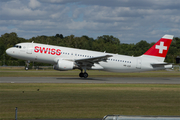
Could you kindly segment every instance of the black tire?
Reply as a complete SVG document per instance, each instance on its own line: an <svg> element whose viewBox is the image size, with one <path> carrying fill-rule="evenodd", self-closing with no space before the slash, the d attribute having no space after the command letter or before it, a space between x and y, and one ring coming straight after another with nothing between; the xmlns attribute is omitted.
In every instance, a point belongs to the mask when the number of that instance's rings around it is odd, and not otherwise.
<svg viewBox="0 0 180 120"><path fill-rule="evenodd" d="M85 72L84 74L84 78L87 78L88 77L88 73Z"/></svg>
<svg viewBox="0 0 180 120"><path fill-rule="evenodd" d="M28 70L28 67L25 67L25 70Z"/></svg>
<svg viewBox="0 0 180 120"><path fill-rule="evenodd" d="M84 74L83 73L79 73L79 77L84 77Z"/></svg>

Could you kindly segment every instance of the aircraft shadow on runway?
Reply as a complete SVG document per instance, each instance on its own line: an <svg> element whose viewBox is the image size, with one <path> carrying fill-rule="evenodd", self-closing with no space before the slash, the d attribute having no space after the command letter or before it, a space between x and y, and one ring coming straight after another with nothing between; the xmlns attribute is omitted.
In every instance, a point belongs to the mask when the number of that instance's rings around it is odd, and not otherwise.
<svg viewBox="0 0 180 120"><path fill-rule="evenodd" d="M62 80L77 80L88 81L86 80L90 81L88 80L95 81L109 81L102 78L78 78L68 77L70 78L66 77L61 77L63 78L57 78L55 79Z"/></svg>

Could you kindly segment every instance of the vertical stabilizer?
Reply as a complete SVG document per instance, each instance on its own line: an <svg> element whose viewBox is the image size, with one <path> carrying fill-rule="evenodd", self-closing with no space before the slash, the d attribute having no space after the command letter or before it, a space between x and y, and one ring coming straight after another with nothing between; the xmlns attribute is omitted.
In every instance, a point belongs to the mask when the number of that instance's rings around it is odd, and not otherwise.
<svg viewBox="0 0 180 120"><path fill-rule="evenodd" d="M141 56L144 57L150 57L156 59L160 62L163 62L166 56L168 51L173 38L173 35L165 35L156 43L146 52Z"/></svg>

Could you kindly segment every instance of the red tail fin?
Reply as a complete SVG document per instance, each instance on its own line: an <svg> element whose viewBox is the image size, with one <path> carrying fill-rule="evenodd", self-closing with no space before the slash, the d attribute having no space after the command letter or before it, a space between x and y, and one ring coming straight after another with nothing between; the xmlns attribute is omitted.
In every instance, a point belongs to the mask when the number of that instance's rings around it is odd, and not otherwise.
<svg viewBox="0 0 180 120"><path fill-rule="evenodd" d="M165 35L155 44L145 53L143 54L145 55L152 56L161 57L165 58L168 51L173 38L173 35Z"/></svg>

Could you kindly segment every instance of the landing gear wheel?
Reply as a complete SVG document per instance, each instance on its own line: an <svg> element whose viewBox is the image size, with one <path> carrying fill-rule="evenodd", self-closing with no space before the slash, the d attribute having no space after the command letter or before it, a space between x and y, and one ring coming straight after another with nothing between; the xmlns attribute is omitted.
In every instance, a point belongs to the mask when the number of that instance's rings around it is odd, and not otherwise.
<svg viewBox="0 0 180 120"><path fill-rule="evenodd" d="M85 79L86 77L87 79L88 75L85 71L84 76Z"/></svg>
<svg viewBox="0 0 180 120"><path fill-rule="evenodd" d="M80 68L81 72L79 73L79 77L80 77L83 78L81 77L87 78L88 77L88 73L86 73L86 68L82 68L81 70ZM84 69L84 74L83 72Z"/></svg>
<svg viewBox="0 0 180 120"><path fill-rule="evenodd" d="M25 70L28 70L28 67L25 67Z"/></svg>
<svg viewBox="0 0 180 120"><path fill-rule="evenodd" d="M84 73L79 73L79 77L84 77Z"/></svg>

